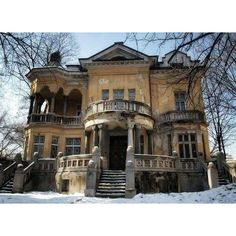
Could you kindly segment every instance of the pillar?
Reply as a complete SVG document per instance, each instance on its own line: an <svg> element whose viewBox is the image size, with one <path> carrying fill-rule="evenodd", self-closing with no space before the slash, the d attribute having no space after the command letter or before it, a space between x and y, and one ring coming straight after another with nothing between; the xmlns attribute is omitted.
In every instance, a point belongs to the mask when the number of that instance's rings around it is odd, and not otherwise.
<svg viewBox="0 0 236 236"><path fill-rule="evenodd" d="M99 131L99 147L101 151L101 155L104 156L104 140L105 142L104 137L104 126L105 125L102 124L98 125Z"/></svg>
<svg viewBox="0 0 236 236"><path fill-rule="evenodd" d="M133 147L134 146L133 133L133 129L135 124L131 122L129 122L128 125L128 146L132 146Z"/></svg>
<svg viewBox="0 0 236 236"><path fill-rule="evenodd" d="M52 93L50 102L49 111L49 112L54 113L55 103L55 95L56 94Z"/></svg>
<svg viewBox="0 0 236 236"><path fill-rule="evenodd" d="M28 115L28 124L30 120L30 115L32 114L33 110L34 101L35 97L34 96L30 96L30 105Z"/></svg>
<svg viewBox="0 0 236 236"><path fill-rule="evenodd" d="M64 96L64 102L63 113L65 117L65 114L66 116L67 110L68 96Z"/></svg>
<svg viewBox="0 0 236 236"><path fill-rule="evenodd" d="M216 167L213 162L210 162L208 165L208 171L207 169L208 178L208 182L210 189L214 188L219 186L218 176L218 172Z"/></svg>
<svg viewBox="0 0 236 236"><path fill-rule="evenodd" d="M98 146L98 126L96 125L92 127L93 131L93 147Z"/></svg>
<svg viewBox="0 0 236 236"><path fill-rule="evenodd" d="M151 130L147 130L148 142L148 154L153 154L153 131Z"/></svg>
<svg viewBox="0 0 236 236"><path fill-rule="evenodd" d="M85 149L84 147L84 152L85 154L89 154L89 144L90 132L86 131L85 132L85 138L84 145Z"/></svg>
<svg viewBox="0 0 236 236"><path fill-rule="evenodd" d="M33 113L37 113L38 107L38 101L39 97L38 99L38 94L35 94L35 97L33 105Z"/></svg>
<svg viewBox="0 0 236 236"><path fill-rule="evenodd" d="M135 128L135 153L139 154L141 153L140 138L141 131L141 127L140 125L136 125Z"/></svg>

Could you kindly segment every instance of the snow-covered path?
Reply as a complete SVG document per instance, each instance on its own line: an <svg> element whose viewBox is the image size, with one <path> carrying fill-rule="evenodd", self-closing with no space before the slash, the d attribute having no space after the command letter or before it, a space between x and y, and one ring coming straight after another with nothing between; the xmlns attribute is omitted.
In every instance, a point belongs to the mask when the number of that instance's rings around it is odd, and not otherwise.
<svg viewBox="0 0 236 236"><path fill-rule="evenodd" d="M70 195L65 195L53 192L33 192L22 194L0 194L0 203L65 203L79 203L77 204L86 203L148 203L236 203L236 184L228 184L230 185L223 186L210 190L201 192L187 193L175 193L165 194L161 193L155 194L140 194L136 195L133 199L121 199L123 198L114 199L92 198L84 197L84 195L79 193Z"/></svg>

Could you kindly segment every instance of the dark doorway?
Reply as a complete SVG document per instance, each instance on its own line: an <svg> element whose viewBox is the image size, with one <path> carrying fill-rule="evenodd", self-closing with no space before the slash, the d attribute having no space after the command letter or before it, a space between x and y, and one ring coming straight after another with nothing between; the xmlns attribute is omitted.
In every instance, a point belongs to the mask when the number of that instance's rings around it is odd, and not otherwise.
<svg viewBox="0 0 236 236"><path fill-rule="evenodd" d="M125 170L126 153L127 145L127 136L110 136L110 169L113 170Z"/></svg>

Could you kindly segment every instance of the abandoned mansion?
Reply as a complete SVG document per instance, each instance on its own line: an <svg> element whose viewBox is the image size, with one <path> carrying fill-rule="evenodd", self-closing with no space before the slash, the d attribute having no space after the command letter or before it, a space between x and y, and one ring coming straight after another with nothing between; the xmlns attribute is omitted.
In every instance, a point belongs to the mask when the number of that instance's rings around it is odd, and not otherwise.
<svg viewBox="0 0 236 236"><path fill-rule="evenodd" d="M14 161L0 164L0 191L21 192L35 190L46 191L50 190L65 193L83 192L86 196L109 197L132 197L137 193L200 191L219 184L219 180L227 175L229 180L234 181L235 168L229 166L221 155L216 161L211 162L208 139L208 125L205 118L203 98L201 90L202 76L201 69L197 73L193 87L189 91L189 71L201 62L193 60L185 53L172 51L168 53L162 58L155 56L150 56L126 46L121 42L117 42L109 47L88 58L79 58L79 65L69 65L62 67L60 63L60 53L56 52L52 54L48 65L40 68L34 68L26 75L31 84L30 108L25 132L24 155L17 154Z"/></svg>

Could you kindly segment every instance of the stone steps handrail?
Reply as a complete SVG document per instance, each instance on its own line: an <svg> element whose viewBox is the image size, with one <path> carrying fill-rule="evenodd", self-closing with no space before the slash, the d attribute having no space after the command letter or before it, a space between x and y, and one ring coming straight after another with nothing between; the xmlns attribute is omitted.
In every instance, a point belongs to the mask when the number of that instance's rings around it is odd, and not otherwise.
<svg viewBox="0 0 236 236"><path fill-rule="evenodd" d="M17 162L13 162L12 164L6 167L3 171L3 183L4 183L9 180L12 176L12 175L14 172L17 166Z"/></svg>
<svg viewBox="0 0 236 236"><path fill-rule="evenodd" d="M86 116L87 116L98 113L104 112L115 111L134 112L135 112L151 116L151 107L141 102L136 101L122 100L116 99L118 100L104 100L96 102L93 103L88 106L86 110Z"/></svg>
<svg viewBox="0 0 236 236"><path fill-rule="evenodd" d="M32 171L34 167L35 163L34 161L32 162L28 165L28 166L23 169L24 175L24 184L28 182L30 180Z"/></svg>

